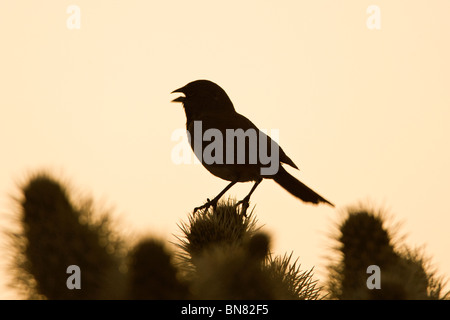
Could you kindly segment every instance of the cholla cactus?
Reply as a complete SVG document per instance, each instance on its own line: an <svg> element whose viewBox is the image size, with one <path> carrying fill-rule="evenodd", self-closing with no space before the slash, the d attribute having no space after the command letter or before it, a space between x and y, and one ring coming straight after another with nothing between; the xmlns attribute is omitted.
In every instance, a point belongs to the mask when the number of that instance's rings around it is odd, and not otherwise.
<svg viewBox="0 0 450 320"><path fill-rule="evenodd" d="M120 270L120 243L110 229L107 215L94 222L92 203L88 201L81 201L78 206L73 204L65 187L47 174L41 173L32 177L22 188L22 197L18 199L20 211L18 217L22 231L11 235L16 252L15 267L16 279L29 297L34 298L63 299L92 299L121 297L123 274ZM69 289L66 283L68 276L67 269L71 264L80 267L82 278L81 289Z"/></svg>
<svg viewBox="0 0 450 320"><path fill-rule="evenodd" d="M313 269L302 271L297 259L292 262L292 254L274 257L269 256L266 262L265 267L272 281L277 284L277 299L315 300L323 298L322 288L318 286L318 281L313 279Z"/></svg>
<svg viewBox="0 0 450 320"><path fill-rule="evenodd" d="M198 213L190 214L187 223L183 222L179 225L183 235L177 238L179 242L175 244L182 250L180 254L183 264L188 265L195 264L195 259L207 249L213 246L241 246L247 240L257 232L256 221L252 214L246 215L242 215L230 199L227 203L220 203L215 210L209 210L204 213Z"/></svg>
<svg viewBox="0 0 450 320"><path fill-rule="evenodd" d="M406 247L399 247L392 232L385 225L385 215L361 208L349 210L347 217L338 225L339 233L336 240L340 243L337 248L340 258L339 263L334 263L329 266L330 273L328 288L331 298L344 299L436 299L440 298L442 283L426 265L426 259L416 250L411 250ZM372 265L378 266L380 270L380 289L369 288L367 284L368 277L367 268Z"/></svg>
<svg viewBox="0 0 450 320"><path fill-rule="evenodd" d="M124 242L111 227L107 216L100 217L94 213L92 201L71 199L68 188L47 174L39 173L22 186L22 196L18 200L20 232L10 233L15 249L15 281L20 284L29 298L60 299L111 299L115 298L146 299L318 299L319 289L312 277L312 271L301 272L297 262L291 263L291 255L273 258L270 252L270 237L256 228L256 220L252 213L245 215L240 212L233 201L222 203L214 210L209 210L203 214L189 215L189 223L181 223L180 227L184 235L178 238L178 264L174 264L175 253L168 249L161 241L150 238L142 240L131 250L127 250ZM70 275L65 272L70 265L77 265L81 271L81 289L69 289L66 280Z"/></svg>
<svg viewBox="0 0 450 320"><path fill-rule="evenodd" d="M147 239L142 241L135 247L130 255L128 278L129 288L128 298L133 299L187 299L190 295L188 286L180 280L177 269L173 266L171 253L167 250L162 242L154 239Z"/></svg>
<svg viewBox="0 0 450 320"><path fill-rule="evenodd" d="M253 299L321 299L324 291L313 277L313 270L302 271L297 260L292 260L292 254L274 257L270 251L270 237L258 227L253 211L248 215L243 214L232 200L219 203L216 209L205 210L202 214L190 214L187 222L180 223L181 235L177 237L178 252L169 249L162 241L149 238L140 241L132 250L128 249L125 241L113 230L108 216L96 214L91 200L73 200L67 187L46 173L38 173L21 187L22 195L17 201L19 211L16 217L21 229L10 234L14 249L14 268L16 286L24 291L29 298L60 299ZM419 249L412 250L399 244L393 235L392 228L387 228L385 215L360 208L350 209L345 219L338 224L339 233L336 237L339 260L331 264L326 297L337 299L439 299L447 297L442 292L443 282L429 266L429 260ZM381 289L370 289L367 285L367 266L377 265L381 271ZM81 289L70 289L67 285L67 268L75 264L81 271Z"/></svg>
<svg viewBox="0 0 450 320"><path fill-rule="evenodd" d="M253 217L253 211L248 215L242 215L232 200L225 203L220 203L215 210L209 210L202 214L194 214L189 217L189 223L181 223L181 229L184 235L178 238L181 251L181 265L190 267L186 273L186 277L190 279L193 296L200 299L319 299L319 289L316 281L312 279L312 270L303 273L295 262L291 265L291 256L277 257L273 258L269 251L270 243L270 237L256 228L256 221Z"/></svg>

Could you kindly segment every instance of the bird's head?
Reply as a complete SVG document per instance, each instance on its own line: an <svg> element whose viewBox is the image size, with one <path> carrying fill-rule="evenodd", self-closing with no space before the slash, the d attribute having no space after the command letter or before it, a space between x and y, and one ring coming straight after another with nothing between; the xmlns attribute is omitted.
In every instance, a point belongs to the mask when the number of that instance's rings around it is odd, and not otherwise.
<svg viewBox="0 0 450 320"><path fill-rule="evenodd" d="M191 82L184 86L171 92L172 93L181 93L185 96L180 96L172 100L172 102L182 102L187 113L216 112L214 111L223 112L231 110L235 111L232 103L225 91L218 85L211 81L207 80L197 80L192 82Z"/></svg>

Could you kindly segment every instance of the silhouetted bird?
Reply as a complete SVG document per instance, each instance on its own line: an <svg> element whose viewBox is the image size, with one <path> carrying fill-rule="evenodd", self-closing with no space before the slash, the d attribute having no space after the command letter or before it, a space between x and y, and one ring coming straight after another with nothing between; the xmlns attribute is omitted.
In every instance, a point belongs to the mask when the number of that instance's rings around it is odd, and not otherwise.
<svg viewBox="0 0 450 320"><path fill-rule="evenodd" d="M171 101L183 103L187 119L186 126L189 133L189 141L194 152L204 167L214 175L230 182L214 199L209 200L202 206L195 208L194 211L212 206L216 207L218 201L225 192L238 182L254 181L255 182L248 195L237 204L243 204L244 215L249 205L249 198L263 178L272 179L293 195L306 202L317 204L321 202L334 206L331 202L325 199L287 172L280 164L284 163L298 169L294 163L275 142L261 131L247 118L236 112L231 100L223 89L213 82L206 80L198 80L189 83L183 87L176 89L171 93L182 93L186 96L181 96Z"/></svg>

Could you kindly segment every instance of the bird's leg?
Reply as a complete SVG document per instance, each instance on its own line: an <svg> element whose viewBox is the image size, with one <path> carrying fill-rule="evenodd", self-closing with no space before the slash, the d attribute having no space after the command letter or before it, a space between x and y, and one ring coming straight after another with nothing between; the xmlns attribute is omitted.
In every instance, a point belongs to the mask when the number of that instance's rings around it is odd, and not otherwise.
<svg viewBox="0 0 450 320"><path fill-rule="evenodd" d="M260 183L261 183L262 179L258 179L260 180L257 180L248 194L245 198L235 204L238 206L241 204L242 204L242 213L245 217L246 216L246 212L249 206L249 201L252 194Z"/></svg>
<svg viewBox="0 0 450 320"><path fill-rule="evenodd" d="M211 205L215 211L215 209L218 201L233 185L237 183L237 181L233 181L225 187L213 200L207 199L207 202L203 205L194 209L194 213L199 210L204 209L208 209Z"/></svg>

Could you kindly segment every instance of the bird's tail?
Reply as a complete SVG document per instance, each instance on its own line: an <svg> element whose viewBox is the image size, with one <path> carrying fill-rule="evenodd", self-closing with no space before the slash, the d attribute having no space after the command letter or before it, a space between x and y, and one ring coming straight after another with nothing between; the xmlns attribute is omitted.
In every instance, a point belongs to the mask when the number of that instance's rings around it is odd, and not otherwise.
<svg viewBox="0 0 450 320"><path fill-rule="evenodd" d="M286 171L282 166L280 166L277 174L273 176L274 181L290 193L303 201L312 203L317 204L321 202L326 203L334 207L334 204L325 199L314 191L298 180L293 176Z"/></svg>

